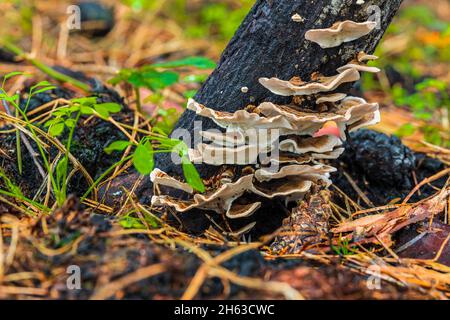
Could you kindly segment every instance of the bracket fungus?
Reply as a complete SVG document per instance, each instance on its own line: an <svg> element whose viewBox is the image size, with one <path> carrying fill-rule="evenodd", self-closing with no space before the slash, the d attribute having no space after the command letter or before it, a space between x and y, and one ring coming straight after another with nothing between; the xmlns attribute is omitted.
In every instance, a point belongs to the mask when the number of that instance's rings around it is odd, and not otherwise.
<svg viewBox="0 0 450 320"><path fill-rule="evenodd" d="M326 95L325 95L321 97L316 100L316 104L326 103L327 102L337 102L343 100L346 96L347 98L347 94L339 93L332 93L334 94Z"/></svg>
<svg viewBox="0 0 450 320"><path fill-rule="evenodd" d="M365 65L357 63L350 63L348 64L343 66L337 69L338 72L343 72L349 69L355 69L358 71L362 72L377 73L381 71L380 69L376 67L372 67Z"/></svg>
<svg viewBox="0 0 450 320"><path fill-rule="evenodd" d="M187 106L187 109L194 111L198 115L212 119L219 127L225 128L232 126L249 129L253 128L262 129L274 129L282 127L283 128L289 127L289 123L282 117L277 117L267 118L259 116L257 113L252 113L245 110L239 110L233 113L216 111L206 107L198 103L193 99L189 99Z"/></svg>
<svg viewBox="0 0 450 320"><path fill-rule="evenodd" d="M284 140L279 143L279 147L280 151L284 151L297 154L318 153L324 153L332 151L338 146L342 144L341 140L337 137L332 135L327 135L316 137L304 137L293 135Z"/></svg>
<svg viewBox="0 0 450 320"><path fill-rule="evenodd" d="M273 93L283 96L293 96L310 95L325 92L329 92L334 90L342 84L357 81L360 79L360 73L354 68L349 68L344 71L334 76L328 77L320 77L317 81L313 81L299 85L294 84L290 81L284 81L277 78L260 78L259 82Z"/></svg>
<svg viewBox="0 0 450 320"><path fill-rule="evenodd" d="M192 194L194 191L192 187L188 184L180 181L170 176L166 173L158 169L156 169L151 172L150 177L151 182L152 182L155 187L164 186L173 188L181 190L187 193Z"/></svg>
<svg viewBox="0 0 450 320"><path fill-rule="evenodd" d="M360 52L357 57L358 62L362 63L365 62L379 59L378 56L373 55L369 55L364 52Z"/></svg>
<svg viewBox="0 0 450 320"><path fill-rule="evenodd" d="M275 94L293 97L292 103L285 105L278 105L271 102L263 102L256 106L251 106L233 113L214 110L198 103L194 99L189 100L187 107L198 115L210 119L221 128L207 131L199 131L200 136L206 141L198 144L188 151L191 162L218 166L217 174L205 180L206 191L201 194L192 189L188 184L155 169L151 175L155 190L152 200L152 205L170 207L181 213L185 213L195 209L220 214L230 219L248 218L261 208L264 202L276 198L286 202L302 200L306 195L331 184L330 175L336 169L319 161L338 158L344 150L342 143L346 138L346 132L377 123L380 119L379 107L377 103L369 103L362 98L349 96L343 93L334 92L342 83L349 83L359 80L361 71L375 72L379 69L366 66L365 62L377 58L362 52L345 65L337 69L337 75L330 77L312 76L313 80L306 83L296 79L285 81L274 78L259 78L261 84ZM374 26L370 23L357 24L346 22L333 29L333 34L345 35L342 42L370 31ZM326 104L326 112L307 111L297 104L295 97L300 95L313 97L304 101ZM322 134L324 127L334 121L339 131L338 135ZM228 235L237 236L250 230L256 224L253 222L238 230L229 230ZM160 186L172 189L177 192L160 192Z"/></svg>
<svg viewBox="0 0 450 320"><path fill-rule="evenodd" d="M376 27L377 23L373 21L368 21L360 23L348 20L341 22L337 22L329 28L323 29L316 29L308 30L305 34L305 38L310 41L314 42L320 45L321 48L331 48L339 46L343 43L353 41L364 36L368 34Z"/></svg>

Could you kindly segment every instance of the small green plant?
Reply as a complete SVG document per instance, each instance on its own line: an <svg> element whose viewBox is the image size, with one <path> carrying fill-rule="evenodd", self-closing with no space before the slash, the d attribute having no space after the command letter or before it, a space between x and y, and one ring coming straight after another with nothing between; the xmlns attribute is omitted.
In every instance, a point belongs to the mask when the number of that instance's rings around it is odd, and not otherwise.
<svg viewBox="0 0 450 320"><path fill-rule="evenodd" d="M131 145L135 148L131 158L134 166L139 173L143 175L147 175L151 173L154 168L154 153L171 153L175 152L180 158L184 176L188 184L194 189L200 192L205 192L205 187L199 174L195 167L189 159L188 154L188 146L182 141L176 139L172 139L162 134L153 134L150 136L144 137L138 144L127 141L115 141L105 148L105 152L109 154L115 151L124 151L127 147ZM156 142L157 148L153 147L152 141Z"/></svg>
<svg viewBox="0 0 450 320"><path fill-rule="evenodd" d="M16 111L19 112L31 134L31 135L37 146L39 150L40 155L44 163L46 169L49 173L49 177L51 182L52 187L56 195L59 190L53 175L51 165L49 159L41 142L37 135L36 130L34 126L29 120L26 113L30 102L33 96L36 94L50 90L56 88L50 84L46 81L41 82L31 87L28 94L28 98L24 107L23 110L19 104L19 96L17 93L13 95L9 95L6 91L4 87L7 80L12 77L16 76L23 73L17 72L6 74L3 79L0 95L0 98L8 103L13 106Z"/></svg>
<svg viewBox="0 0 450 320"><path fill-rule="evenodd" d="M123 69L113 78L108 81L112 84L116 85L123 82L127 83L132 86L135 92L138 111L142 113L140 93L140 88L146 88L152 91L153 95L149 97L155 101L161 100L160 91L180 81L180 74L176 69L187 67L194 67L200 69L210 69L215 67L215 63L208 59L203 57L188 57L183 59L169 62L159 63L144 66L139 68L127 69Z"/></svg>
<svg viewBox="0 0 450 320"><path fill-rule="evenodd" d="M346 238L342 238L342 236L339 236L338 242L338 246L331 245L331 247L336 254L340 256L345 256L357 254L358 252L357 248L353 246L350 246L349 239Z"/></svg>
<svg viewBox="0 0 450 320"><path fill-rule="evenodd" d="M450 99L448 93L448 85L443 81L432 79L426 79L415 86L416 92L412 94L408 94L405 89L399 85L395 85L392 89L392 96L396 105L410 107L414 115L417 119L429 122L439 110L442 114L447 114L448 119L440 119L450 123ZM397 130L397 135L403 137L411 135L418 129L424 133L425 139L426 141L439 146L450 146L449 141L446 142L441 135L439 129L431 124L426 124L416 129L412 124L405 124Z"/></svg>
<svg viewBox="0 0 450 320"><path fill-rule="evenodd" d="M63 158L56 164L56 182L57 188L54 190L57 202L60 206L67 199L67 179L69 167L69 157L76 126L79 120L82 115L94 115L104 120L108 120L111 113L116 113L121 111L121 106L116 103L97 103L97 97L84 97L84 98L71 99L70 105L65 106L55 109L52 113L52 118L46 122L44 126L48 128L48 132L51 136L56 137L61 136L67 129L69 133L66 146L66 151Z"/></svg>
<svg viewBox="0 0 450 320"><path fill-rule="evenodd" d="M128 214L120 218L119 222L121 226L125 229L146 229L146 227L142 221L138 218L133 216L132 213L128 213ZM145 222L146 223L151 227L156 228L159 226L158 221L152 216L148 214L144 213L143 218Z"/></svg>
<svg viewBox="0 0 450 320"><path fill-rule="evenodd" d="M20 197L23 197L23 194L20 188L11 181L2 168L0 168L0 179L4 180L3 181L7 192L11 193Z"/></svg>
<svg viewBox="0 0 450 320"><path fill-rule="evenodd" d="M26 197L22 192L19 186L16 185L6 174L2 168L0 168L0 181L3 181L3 186L0 190L0 195L8 196L32 205L36 208L46 213L50 212L49 208ZM22 209L27 213L33 216L34 215L26 206L22 205Z"/></svg>
<svg viewBox="0 0 450 320"><path fill-rule="evenodd" d="M46 81L42 81L30 88L27 99L24 106L19 106L19 94L9 95L4 88L6 81L12 77L23 74L20 72L13 72L4 76L0 93L0 99L5 101L14 107L15 111L18 112L25 123L39 151L40 157L48 174L51 183L52 191L55 197L57 205L61 206L67 198L67 181L69 166L69 158L73 138L78 121L82 115L94 115L105 120L109 118L110 114L121 111L121 106L115 103L104 103L98 104L95 97L89 97L72 100L69 105L63 106L53 110L51 119L44 124L44 127L48 128L48 134L53 137L61 136L66 131L68 131L68 137L65 146L65 152L63 157L53 167L51 159L37 134L38 128L28 119L27 112L30 102L34 95L57 88ZM20 144L17 148L20 149Z"/></svg>

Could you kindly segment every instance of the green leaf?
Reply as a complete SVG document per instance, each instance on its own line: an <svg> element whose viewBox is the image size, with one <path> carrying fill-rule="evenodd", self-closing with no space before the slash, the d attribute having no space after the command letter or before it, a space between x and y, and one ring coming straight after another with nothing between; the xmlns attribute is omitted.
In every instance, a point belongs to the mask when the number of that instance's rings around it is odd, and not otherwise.
<svg viewBox="0 0 450 320"><path fill-rule="evenodd" d="M182 167L185 178L188 184L194 189L202 193L205 192L205 187L201 178L198 172L194 166L186 155L185 155L181 158L182 162Z"/></svg>
<svg viewBox="0 0 450 320"><path fill-rule="evenodd" d="M29 74L25 74L24 72L17 71L15 72L11 72L5 75L4 77L4 81L9 80L7 79L11 78L15 76L21 75L30 76Z"/></svg>
<svg viewBox="0 0 450 320"><path fill-rule="evenodd" d="M72 128L76 126L76 120L71 118L69 119L68 119L64 122L65 126L69 127L67 128Z"/></svg>
<svg viewBox="0 0 450 320"><path fill-rule="evenodd" d="M185 98L190 99L188 98L192 98L197 94L197 90L188 90L183 93L183 94Z"/></svg>
<svg viewBox="0 0 450 320"><path fill-rule="evenodd" d="M99 107L105 110L106 110L110 113L117 113L121 111L122 107L120 104L114 103L108 102L110 103L106 103L98 104L94 107L96 108L100 108Z"/></svg>
<svg viewBox="0 0 450 320"><path fill-rule="evenodd" d="M162 68L174 68L185 67L189 66L196 67L200 69L212 69L216 67L216 64L211 60L205 57L197 57L193 56L195 57L189 57L179 60L154 64L152 65L153 67Z"/></svg>
<svg viewBox="0 0 450 320"><path fill-rule="evenodd" d="M425 80L419 83L415 86L416 90L422 91L423 90L430 88L435 88L441 91L442 91L446 90L447 86L447 84L443 81L435 79L425 79Z"/></svg>
<svg viewBox="0 0 450 320"><path fill-rule="evenodd" d="M403 125L396 131L397 136L402 137L411 136L416 130L416 129L413 124L408 123Z"/></svg>
<svg viewBox="0 0 450 320"><path fill-rule="evenodd" d="M147 70L136 71L132 73L128 80L129 83L138 88L141 87L145 87L154 91L162 90L163 89L178 82L179 77L178 73L167 71L161 72L151 69L145 69Z"/></svg>
<svg viewBox="0 0 450 320"><path fill-rule="evenodd" d="M125 141L119 140L120 141L115 141L111 143L108 147L104 148L105 153L110 154L114 151L122 151L126 149L131 143L129 141Z"/></svg>
<svg viewBox="0 0 450 320"><path fill-rule="evenodd" d="M56 88L56 86L47 86L49 87L45 87L32 92L32 95L34 95L44 92L52 90Z"/></svg>
<svg viewBox="0 0 450 320"><path fill-rule="evenodd" d="M8 94L3 94L1 97L1 99L3 99L13 104L16 104L17 102L18 95L16 94L12 96L6 95Z"/></svg>
<svg viewBox="0 0 450 320"><path fill-rule="evenodd" d="M49 134L54 137L59 136L63 133L65 126L63 122L59 122L55 124L50 126L49 130Z"/></svg>
<svg viewBox="0 0 450 320"><path fill-rule="evenodd" d="M39 93L34 90L41 88L41 90L48 88L54 88L56 87L47 81L42 81L38 83L30 88L30 92L33 94Z"/></svg>
<svg viewBox="0 0 450 320"><path fill-rule="evenodd" d="M134 167L138 170L139 173L143 175L147 175L151 173L154 167L154 157L153 150L152 146L150 142L146 142L145 144L139 144L136 149L132 159Z"/></svg>
<svg viewBox="0 0 450 320"><path fill-rule="evenodd" d="M431 120L432 118L432 114L430 112L424 111L415 111L413 112L414 116L418 119L425 120Z"/></svg>
<svg viewBox="0 0 450 320"><path fill-rule="evenodd" d="M97 98L95 97L83 97L81 98L76 98L71 100L72 103L75 103L80 104L84 106L91 106L97 103Z"/></svg>
<svg viewBox="0 0 450 320"><path fill-rule="evenodd" d="M83 115L90 115L94 114L94 109L90 107L86 106L81 106L80 110Z"/></svg>
<svg viewBox="0 0 450 320"><path fill-rule="evenodd" d="M58 186L61 186L64 181L62 181L63 178L67 172L68 166L68 162L66 157L63 157L58 163L56 167L56 178Z"/></svg>
<svg viewBox="0 0 450 320"><path fill-rule="evenodd" d="M58 123L62 122L63 121L59 118L53 118L55 119L51 119L47 121L44 125L44 127L49 127Z"/></svg>
<svg viewBox="0 0 450 320"><path fill-rule="evenodd" d="M80 111L81 107L80 105L74 105L72 106L67 108L68 112L68 114L72 114L72 113Z"/></svg>
<svg viewBox="0 0 450 320"><path fill-rule="evenodd" d="M119 223L123 228L128 229L145 229L145 225L142 223L141 223L139 219L134 217L129 216L125 216L119 220Z"/></svg>
<svg viewBox="0 0 450 320"><path fill-rule="evenodd" d="M3 179L5 184L6 184L7 189L9 189L9 191L15 195L22 196L23 196L23 194L19 187L17 186L10 180L1 167L0 168L0 178L2 178Z"/></svg>
<svg viewBox="0 0 450 320"><path fill-rule="evenodd" d="M96 105L95 104L94 109L98 114L101 118L105 119L105 120L109 118L110 115L108 109L104 107L101 105Z"/></svg>
<svg viewBox="0 0 450 320"><path fill-rule="evenodd" d="M108 84L109 82L110 84L115 86L116 85L123 81L127 81L127 78L124 77L120 74L118 74L118 75L108 80Z"/></svg>
<svg viewBox="0 0 450 320"><path fill-rule="evenodd" d="M65 109L62 109L56 110L52 112L52 115L56 117L66 116L67 114L67 109L63 108Z"/></svg>
<svg viewBox="0 0 450 320"><path fill-rule="evenodd" d="M208 77L208 75L204 74L201 74L197 75L189 75L184 78L183 77L183 82L188 83L204 83Z"/></svg>

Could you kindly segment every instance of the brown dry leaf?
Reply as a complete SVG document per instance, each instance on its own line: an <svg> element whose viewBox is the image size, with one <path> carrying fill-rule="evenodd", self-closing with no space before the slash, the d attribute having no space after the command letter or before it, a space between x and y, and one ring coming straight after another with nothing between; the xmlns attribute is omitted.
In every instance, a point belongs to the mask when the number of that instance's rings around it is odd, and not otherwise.
<svg viewBox="0 0 450 320"><path fill-rule="evenodd" d="M378 239L388 239L391 234L409 225L426 219L435 216L444 210L446 205L446 201L450 194L450 188L442 190L439 194L430 199L417 204L401 207L393 211L387 213L368 216L352 221L346 221L331 230L334 233L358 232L358 239L365 238L362 242L378 242Z"/></svg>

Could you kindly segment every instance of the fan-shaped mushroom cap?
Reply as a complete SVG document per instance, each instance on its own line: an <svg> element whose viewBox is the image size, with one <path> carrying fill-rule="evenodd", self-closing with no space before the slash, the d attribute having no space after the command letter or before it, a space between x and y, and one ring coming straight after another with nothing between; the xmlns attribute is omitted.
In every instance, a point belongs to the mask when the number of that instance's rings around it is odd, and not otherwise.
<svg viewBox="0 0 450 320"><path fill-rule="evenodd" d="M361 52L358 54L357 61L361 63L366 62L372 60L377 60L378 58L378 56L366 54L365 52Z"/></svg>
<svg viewBox="0 0 450 320"><path fill-rule="evenodd" d="M337 148L329 152L321 153L312 153L311 156L315 159L329 159L327 160L335 159L339 158L345 150L345 148Z"/></svg>
<svg viewBox="0 0 450 320"><path fill-rule="evenodd" d="M350 63L348 64L338 68L337 70L340 74L341 73L349 69L355 69L360 72L364 72L377 73L381 71L380 69L376 67L372 67L365 65L354 63Z"/></svg>
<svg viewBox="0 0 450 320"><path fill-rule="evenodd" d="M240 218L251 215L258 209L260 204L245 205L245 206L234 204L235 201L247 192L253 193L262 197L271 199L280 196L291 197L295 199L299 198L309 191L313 184L323 182L327 184L331 183L329 179L329 173L335 170L334 168L320 164L312 166L304 165L292 165L284 167L278 172L272 172L267 169L260 169L253 174L246 175L234 182L221 185L218 189L209 191L204 194L194 194L190 200L184 200L178 199L164 195L156 195L152 197L152 205L159 206L168 206L172 207L179 212L185 212L196 208L214 211L218 213L224 213L231 218Z"/></svg>
<svg viewBox="0 0 450 320"><path fill-rule="evenodd" d="M266 155L276 147L278 147L280 151L284 151L299 154L314 153L313 159L328 159L334 155L327 155L321 156L322 153L327 153L333 151L337 146L341 145L341 140L337 137L333 135L325 135L317 137L304 137L293 135L282 141L278 145L274 142L280 137L274 135L268 140L262 141L259 138L257 144L252 144L233 146L210 144L199 144L196 149L189 149L189 158L192 163L204 163L217 166L225 164L234 165L256 164L260 155ZM219 134L218 138L222 138Z"/></svg>
<svg viewBox="0 0 450 320"><path fill-rule="evenodd" d="M236 165L256 164L258 156L261 152L267 152L267 149L263 151L256 145L245 145L237 147L236 148L219 146L212 144L199 144L195 150L189 150L189 157L191 162L196 163L204 163L217 166L225 164Z"/></svg>
<svg viewBox="0 0 450 320"><path fill-rule="evenodd" d="M336 102L340 101L346 97L347 95L343 93L335 93L331 94L322 96L316 100L316 103L319 104L327 102Z"/></svg>
<svg viewBox="0 0 450 320"><path fill-rule="evenodd" d="M179 212L185 212L197 208L215 211L219 213L227 212L231 207L233 201L243 195L247 190L251 190L253 186L253 175L247 175L232 183L223 184L221 187L205 194L195 194L191 200L180 200L164 195L152 197L152 204L158 206L169 205Z"/></svg>
<svg viewBox="0 0 450 320"><path fill-rule="evenodd" d="M261 163L264 165L272 164L277 165L297 164L300 165L310 163L316 163L315 160L326 159L336 159L346 150L343 148L337 148L331 151L322 153L312 153L314 152L303 154L297 154L286 152L281 151L278 156L261 159Z"/></svg>
<svg viewBox="0 0 450 320"><path fill-rule="evenodd" d="M256 222L251 222L251 223L245 226L238 230L232 232L226 233L228 235L232 237L238 237L250 231L256 224Z"/></svg>
<svg viewBox="0 0 450 320"><path fill-rule="evenodd" d="M307 31L305 35L305 38L310 41L314 42L318 44L323 48L331 48L339 46L343 43L352 41L362 37L368 34L376 27L377 23L372 21L368 21L359 23L353 21L347 20L342 22L338 22L332 25L332 27L325 29L315 29Z"/></svg>
<svg viewBox="0 0 450 320"><path fill-rule="evenodd" d="M378 123L381 118L378 103L369 103L362 98L354 97L348 97L341 102L341 107L348 110L346 116L347 120L342 120L336 121L341 133L341 138L345 139L344 129L347 127L349 132ZM351 115L348 118L348 113Z"/></svg>
<svg viewBox="0 0 450 320"><path fill-rule="evenodd" d="M316 181L323 180L328 183L332 183L327 179L330 173L337 171L333 167L321 164L318 164L313 166L307 165L290 165L282 167L279 171L273 173L270 169L262 168L257 170L254 175L259 182L263 182L293 176L299 177L300 176L304 178L308 176L308 180Z"/></svg>
<svg viewBox="0 0 450 320"><path fill-rule="evenodd" d="M279 147L281 151L285 151L298 154L302 154L310 152L319 153L323 153L332 151L337 146L342 144L341 140L337 137L333 135L326 135L322 136L316 137L311 137L291 136L287 139L280 142Z"/></svg>
<svg viewBox="0 0 450 320"><path fill-rule="evenodd" d="M274 164L276 165L299 164L297 165L305 164L309 163L315 159L309 154L301 154L301 155L289 153L290 152L279 152L279 155L275 156L268 157L261 160L261 163L264 165Z"/></svg>
<svg viewBox="0 0 450 320"><path fill-rule="evenodd" d="M279 139L280 134L278 129L253 129L243 130L237 127L230 126L225 133L212 131L200 131L200 135L207 140L211 141L214 144L220 146L235 147L250 144L258 145L260 149L270 146Z"/></svg>
<svg viewBox="0 0 450 320"><path fill-rule="evenodd" d="M156 168L151 172L150 176L151 182L156 186L162 185L165 186L184 191L191 194L193 193L193 189L189 184L185 183L182 182L170 176L166 173L157 168Z"/></svg>
<svg viewBox="0 0 450 320"><path fill-rule="evenodd" d="M290 201L294 201L302 199L307 192L309 192L313 185L313 182L297 177L292 177L289 179L284 179L274 180L269 183L269 182L260 183L256 182L253 191L256 194L266 198L271 199L278 197L286 197Z"/></svg>
<svg viewBox="0 0 450 320"><path fill-rule="evenodd" d="M286 200L293 201L302 199L307 192L311 189L313 185L321 182L326 184L328 187L331 183L329 176L330 172L336 171L335 168L321 164L318 164L313 166L307 165L290 165L282 167L280 171L274 172L267 169L260 169L255 172L255 179L253 193L267 198L286 197Z"/></svg>
<svg viewBox="0 0 450 320"><path fill-rule="evenodd" d="M257 107L258 111L265 116L270 117L282 115L296 128L298 134L309 135L313 135L322 128L325 123L332 121L336 122L341 133L341 139L345 139L344 129L347 125L353 130L369 123L373 124L379 118L378 103L367 103L364 99L355 97L346 97L340 104L337 111L333 112L315 113L300 111L292 106L286 106L278 105L268 102L264 102Z"/></svg>
<svg viewBox="0 0 450 320"><path fill-rule="evenodd" d="M296 85L289 81L284 81L277 78L260 78L259 81L262 85L275 94L283 96L289 96L308 95L332 91L344 83L353 82L360 79L360 73L355 69L348 69L343 72L331 77L321 77L318 82L311 82L300 85Z"/></svg>
<svg viewBox="0 0 450 320"><path fill-rule="evenodd" d="M254 202L256 203L251 203L243 205L239 204L233 203L229 210L227 211L226 216L231 219L235 219L249 217L261 207L261 202Z"/></svg>
<svg viewBox="0 0 450 320"><path fill-rule="evenodd" d="M233 113L216 111L206 107L198 103L193 99L189 99L187 106L188 109L196 112L196 114L212 119L216 124L223 128L226 128L230 126L238 127L244 129L268 129L289 128L290 124L282 117L264 118L255 113L251 113L245 110L239 110Z"/></svg>
<svg viewBox="0 0 450 320"><path fill-rule="evenodd" d="M202 137L216 145L227 146L231 147L234 146L240 146L245 145L246 141L244 133L240 130L235 131L228 131L224 133L223 132L205 131L200 131L199 133Z"/></svg>
<svg viewBox="0 0 450 320"><path fill-rule="evenodd" d="M296 134L311 135L311 136L321 129L326 122L333 121L328 119L338 118L335 114L329 114L311 113L300 111L294 107L287 106L281 105L276 105L270 102L264 102L258 106L258 110L263 114L268 117L278 116L281 115L288 119L294 128L294 129L289 130L289 133Z"/></svg>

